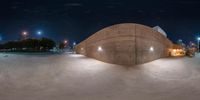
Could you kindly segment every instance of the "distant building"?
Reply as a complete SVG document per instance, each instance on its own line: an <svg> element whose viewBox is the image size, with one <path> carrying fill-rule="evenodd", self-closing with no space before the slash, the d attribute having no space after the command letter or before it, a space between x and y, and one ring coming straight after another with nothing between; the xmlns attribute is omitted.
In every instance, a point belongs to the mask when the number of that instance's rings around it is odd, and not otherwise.
<svg viewBox="0 0 200 100"><path fill-rule="evenodd" d="M184 47L182 45L174 44L172 48L168 50L170 50L170 56L177 57L185 56L186 55L186 51Z"/></svg>
<svg viewBox="0 0 200 100"><path fill-rule="evenodd" d="M167 37L167 35L165 31L160 27L159 26L156 26L152 28L157 31L166 37Z"/></svg>

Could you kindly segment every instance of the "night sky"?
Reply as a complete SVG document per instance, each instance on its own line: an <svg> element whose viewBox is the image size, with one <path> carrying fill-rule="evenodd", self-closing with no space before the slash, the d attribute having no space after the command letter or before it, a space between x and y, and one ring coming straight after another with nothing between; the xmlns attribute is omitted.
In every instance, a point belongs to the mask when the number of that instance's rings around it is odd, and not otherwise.
<svg viewBox="0 0 200 100"><path fill-rule="evenodd" d="M123 23L138 23L153 27L158 25L166 31L170 39L175 42L179 39L183 39L186 43L190 41L194 41L200 32L200 1L194 0L11 0L0 0L0 40L4 41L12 40L16 40L20 38L23 31L28 31L31 37L39 37L35 34L37 30L43 32L43 36L51 38L58 42L59 41L63 41L63 39L68 39L72 42L73 41L79 42L85 39L97 31L103 28L114 24Z"/></svg>

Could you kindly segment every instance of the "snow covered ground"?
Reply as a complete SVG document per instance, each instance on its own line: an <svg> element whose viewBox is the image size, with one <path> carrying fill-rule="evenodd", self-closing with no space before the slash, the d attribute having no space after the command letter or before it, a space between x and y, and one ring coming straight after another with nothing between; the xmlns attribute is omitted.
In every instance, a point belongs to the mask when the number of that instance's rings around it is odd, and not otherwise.
<svg viewBox="0 0 200 100"><path fill-rule="evenodd" d="M145 64L132 67L126 67L118 65L110 64L99 61L79 55L71 54L43 55L26 55L4 54L0 54L0 100L199 100L200 96L200 54L194 58L167 58L161 59Z"/></svg>

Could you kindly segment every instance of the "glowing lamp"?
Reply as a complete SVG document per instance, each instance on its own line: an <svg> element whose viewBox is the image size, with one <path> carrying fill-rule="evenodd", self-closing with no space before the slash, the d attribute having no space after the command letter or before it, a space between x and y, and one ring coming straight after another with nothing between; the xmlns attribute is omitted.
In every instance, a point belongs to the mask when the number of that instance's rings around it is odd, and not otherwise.
<svg viewBox="0 0 200 100"><path fill-rule="evenodd" d="M74 42L73 44L75 47L76 43L76 42Z"/></svg>
<svg viewBox="0 0 200 100"><path fill-rule="evenodd" d="M154 51L154 47L152 45L149 50L152 52Z"/></svg>
<svg viewBox="0 0 200 100"><path fill-rule="evenodd" d="M64 40L64 44L67 44L69 42L66 40Z"/></svg>
<svg viewBox="0 0 200 100"><path fill-rule="evenodd" d="M23 34L25 37L28 33L27 32L23 32Z"/></svg>
<svg viewBox="0 0 200 100"><path fill-rule="evenodd" d="M40 35L43 33L40 31L38 31L37 34Z"/></svg>
<svg viewBox="0 0 200 100"><path fill-rule="evenodd" d="M197 40L200 41L200 37L198 37Z"/></svg>
<svg viewBox="0 0 200 100"><path fill-rule="evenodd" d="M103 50L101 46L99 46L98 49L98 51L103 51Z"/></svg>

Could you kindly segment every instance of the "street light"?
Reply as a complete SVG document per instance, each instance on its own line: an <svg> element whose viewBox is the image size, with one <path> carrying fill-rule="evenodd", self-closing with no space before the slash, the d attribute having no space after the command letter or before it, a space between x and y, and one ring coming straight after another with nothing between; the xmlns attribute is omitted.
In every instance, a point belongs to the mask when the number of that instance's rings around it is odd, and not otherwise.
<svg viewBox="0 0 200 100"><path fill-rule="evenodd" d="M25 32L22 32L23 39L26 39L27 38L28 32L24 31Z"/></svg>
<svg viewBox="0 0 200 100"><path fill-rule="evenodd" d="M200 37L197 37L198 44L198 53L200 50L199 49L200 49L199 45L200 39Z"/></svg>
<svg viewBox="0 0 200 100"><path fill-rule="evenodd" d="M2 36L0 36L0 41L2 41Z"/></svg>
<svg viewBox="0 0 200 100"><path fill-rule="evenodd" d="M40 31L37 32L38 35L42 35L42 32Z"/></svg>
<svg viewBox="0 0 200 100"><path fill-rule="evenodd" d="M23 36L27 36L28 33L27 32L23 32L22 34Z"/></svg>
<svg viewBox="0 0 200 100"><path fill-rule="evenodd" d="M76 42L73 42L73 50L75 54L75 50Z"/></svg>
<svg viewBox="0 0 200 100"><path fill-rule="evenodd" d="M200 37L198 37L197 40L200 41Z"/></svg>
<svg viewBox="0 0 200 100"><path fill-rule="evenodd" d="M64 44L64 48L66 48L68 44L68 40L64 40L63 42Z"/></svg>
<svg viewBox="0 0 200 100"><path fill-rule="evenodd" d="M74 47L76 44L76 42L74 42L73 45Z"/></svg>
<svg viewBox="0 0 200 100"><path fill-rule="evenodd" d="M69 42L66 40L64 40L64 44L67 44Z"/></svg>

